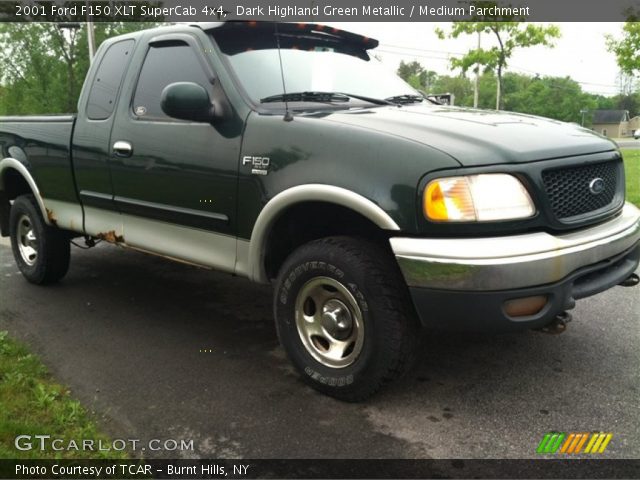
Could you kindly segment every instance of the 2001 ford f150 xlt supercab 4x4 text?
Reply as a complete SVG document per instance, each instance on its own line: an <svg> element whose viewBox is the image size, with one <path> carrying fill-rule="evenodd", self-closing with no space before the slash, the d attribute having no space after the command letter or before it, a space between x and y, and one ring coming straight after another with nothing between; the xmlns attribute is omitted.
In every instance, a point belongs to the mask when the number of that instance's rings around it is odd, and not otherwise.
<svg viewBox="0 0 640 480"><path fill-rule="evenodd" d="M362 400L409 367L422 327L485 331L558 328L576 301L619 284L634 285L640 253L640 211L625 201L624 163L615 143L575 125L517 114L433 105L394 75L381 68L368 52L377 46L376 40L320 25L226 22L213 24L167 26L110 39L100 47L85 82L75 116L0 118L0 212L2 236L10 236L16 261L27 280L40 285L60 280L68 270L71 238L84 236L88 246L100 239L274 285L274 310L279 340L302 377L316 389L345 400Z"/></svg>

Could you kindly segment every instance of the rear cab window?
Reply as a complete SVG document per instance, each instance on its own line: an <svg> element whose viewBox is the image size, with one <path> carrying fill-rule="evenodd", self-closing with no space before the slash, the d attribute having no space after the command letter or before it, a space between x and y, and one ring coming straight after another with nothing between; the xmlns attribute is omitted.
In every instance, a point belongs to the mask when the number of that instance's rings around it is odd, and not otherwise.
<svg viewBox="0 0 640 480"><path fill-rule="evenodd" d="M125 40L113 44L108 48L101 60L92 83L89 88L89 96L86 111L87 117L91 120L104 120L109 118L114 110L124 74L128 67L134 45L134 40Z"/></svg>

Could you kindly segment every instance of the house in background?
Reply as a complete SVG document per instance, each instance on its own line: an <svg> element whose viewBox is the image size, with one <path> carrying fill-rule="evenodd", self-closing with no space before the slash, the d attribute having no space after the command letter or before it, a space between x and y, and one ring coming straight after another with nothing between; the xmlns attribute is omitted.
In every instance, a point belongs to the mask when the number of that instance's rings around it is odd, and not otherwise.
<svg viewBox="0 0 640 480"><path fill-rule="evenodd" d="M640 127L640 118L634 117L633 122L636 126L632 128L628 110L594 110L592 120L592 130L607 137L616 138L631 136L634 130Z"/></svg>
<svg viewBox="0 0 640 480"><path fill-rule="evenodd" d="M629 136L633 136L635 131L640 130L640 116L635 116L629 120L628 129L628 134Z"/></svg>

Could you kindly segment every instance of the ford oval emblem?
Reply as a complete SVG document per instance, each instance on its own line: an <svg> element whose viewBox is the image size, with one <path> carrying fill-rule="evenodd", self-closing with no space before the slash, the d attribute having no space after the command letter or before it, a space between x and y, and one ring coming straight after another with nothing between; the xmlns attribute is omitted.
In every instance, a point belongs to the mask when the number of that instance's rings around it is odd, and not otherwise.
<svg viewBox="0 0 640 480"><path fill-rule="evenodd" d="M601 178L593 178L589 184L589 188L590 192L594 195L598 195L605 191L605 183L603 179Z"/></svg>

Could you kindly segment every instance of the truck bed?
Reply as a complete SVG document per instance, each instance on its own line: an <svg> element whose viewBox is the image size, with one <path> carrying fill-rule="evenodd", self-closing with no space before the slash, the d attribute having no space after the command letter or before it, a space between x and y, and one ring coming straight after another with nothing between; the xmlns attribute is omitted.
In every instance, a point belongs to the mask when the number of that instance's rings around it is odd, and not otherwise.
<svg viewBox="0 0 640 480"><path fill-rule="evenodd" d="M75 115L63 115L41 116L35 116L22 116L0 117L0 158L14 158L24 165L30 172L37 184L43 198L67 202L78 202L73 179L70 149L71 141L75 120Z"/></svg>

